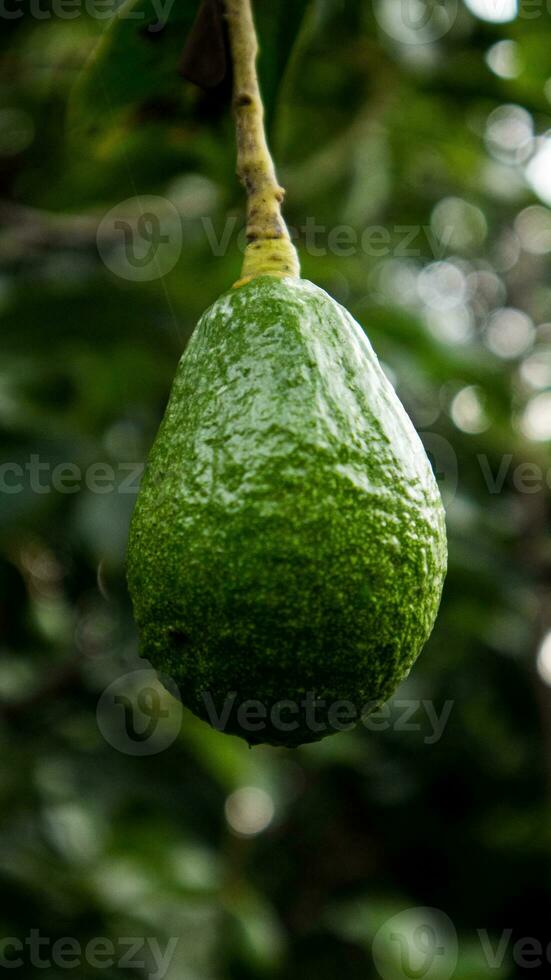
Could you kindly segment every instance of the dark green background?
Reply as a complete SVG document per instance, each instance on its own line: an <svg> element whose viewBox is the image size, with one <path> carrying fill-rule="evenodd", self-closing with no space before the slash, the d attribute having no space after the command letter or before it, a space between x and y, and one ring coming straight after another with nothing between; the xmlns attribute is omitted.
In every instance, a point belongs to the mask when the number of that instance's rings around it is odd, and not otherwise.
<svg viewBox="0 0 551 980"><path fill-rule="evenodd" d="M0 45L1 311L0 432L3 462L26 467L33 455L46 464L38 493L25 470L20 491L0 493L0 679L2 717L0 874L4 896L0 936L92 937L180 937L168 980L235 978L378 978L371 952L377 929L402 909L429 906L446 912L458 933L459 957L454 977L470 980L548 975L549 961L529 970L513 960L513 942L526 936L548 945L550 881L551 698L537 667L537 650L550 627L549 441L531 439L534 423L549 433L551 370L550 214L524 175L537 148L528 133L542 137L550 125L549 13L529 3L511 23L490 23L449 0L450 28L426 43L406 43L386 33L383 2L256 0L270 136L287 195L286 216L296 229L317 222L316 255L299 230L303 273L344 303L366 329L431 454L447 507L451 563L435 633L408 681L399 688L384 731L357 729L295 751L259 748L213 732L184 712L180 733L165 750L143 757L121 751L103 736L95 713L101 694L117 677L132 700L137 646L124 577L126 533L135 493L55 490L47 476L58 463L74 463L83 475L94 462L120 468L144 461L159 422L178 359L199 315L239 274L241 257L235 233L224 255L213 256L206 227L220 237L227 217L242 227L243 196L234 178L234 142L226 82L206 93L180 78L177 65L198 5L176 0L165 29L148 33L152 6L133 4L141 19L122 18L82 76L83 66L106 24L79 8L72 19L22 0L3 21ZM116 275L98 254L95 229L112 207L139 194L157 195L172 202L182 218L183 243L176 266L164 278L133 282ZM225 818L225 801L244 786L263 790L273 801L274 820L255 836L239 836ZM488 66L487 52L504 38L516 42L517 76L503 79ZM76 970L51 968L49 977L146 977L149 969L93 969L84 963ZM491 967L476 929L487 930L495 949L505 929L514 930L500 968ZM454 702L442 737L431 744L425 701L438 713ZM385 980L408 978L389 940ZM513 357L506 357L509 323L527 339ZM403 700L416 704L416 730L403 730ZM428 980L449 978L448 959L435 957ZM537 329L521 321L491 315L508 307L524 312ZM367 249L341 248L370 228ZM45 976L28 961L14 976ZM498 493L488 485L501 468L505 476ZM527 461L537 466L523 485Z"/></svg>

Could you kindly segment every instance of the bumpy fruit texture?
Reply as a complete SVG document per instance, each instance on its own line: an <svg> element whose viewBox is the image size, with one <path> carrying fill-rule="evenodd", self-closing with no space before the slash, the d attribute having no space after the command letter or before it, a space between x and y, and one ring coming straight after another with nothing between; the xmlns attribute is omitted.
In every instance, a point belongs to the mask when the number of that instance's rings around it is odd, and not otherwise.
<svg viewBox="0 0 551 980"><path fill-rule="evenodd" d="M340 713L334 702L349 701L358 709L383 702L409 671L431 631L439 604L446 564L445 524L439 492L423 446L358 323L323 290L301 279L261 277L223 295L202 317L180 362L167 410L149 459L132 521L128 559L129 585L140 630L142 655L177 683L184 703L197 715L247 739L289 745L319 739L353 716L350 706Z"/></svg>

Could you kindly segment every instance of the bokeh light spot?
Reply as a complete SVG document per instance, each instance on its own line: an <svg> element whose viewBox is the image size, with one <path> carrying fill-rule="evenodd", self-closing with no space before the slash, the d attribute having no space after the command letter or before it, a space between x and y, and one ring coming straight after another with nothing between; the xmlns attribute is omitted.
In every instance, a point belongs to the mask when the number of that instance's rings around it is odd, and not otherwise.
<svg viewBox="0 0 551 980"><path fill-rule="evenodd" d="M521 425L523 431L527 438L533 441L545 441L551 439L551 390L537 395L528 402L523 415Z"/></svg>
<svg viewBox="0 0 551 980"><path fill-rule="evenodd" d="M551 251L551 212L548 208L538 205L532 205L520 212L515 221L515 229L524 251L537 255L542 255Z"/></svg>
<svg viewBox="0 0 551 980"><path fill-rule="evenodd" d="M512 308L504 308L494 312L490 317L485 328L485 341L488 348L499 357L506 359L518 357L526 351L534 341L535 333L535 327L530 317L522 311Z"/></svg>
<svg viewBox="0 0 551 980"><path fill-rule="evenodd" d="M532 148L534 127L532 117L526 109L514 104L507 104L498 107L490 113L487 120L485 134L485 140L488 151L495 158L506 163L513 164L525 161L530 154Z"/></svg>
<svg viewBox="0 0 551 980"><path fill-rule="evenodd" d="M517 14L517 0L465 0L466 5L471 12L480 19L493 23L505 23L514 20Z"/></svg>
<svg viewBox="0 0 551 980"><path fill-rule="evenodd" d="M525 169L526 177L530 185L535 192L545 204L551 205L551 136L547 135L538 141L538 148L528 163Z"/></svg>
<svg viewBox="0 0 551 980"><path fill-rule="evenodd" d="M477 386L466 386L455 395L450 407L450 413L452 420L458 429L469 434L477 434L486 430L490 425L483 404L483 391Z"/></svg>
<svg viewBox="0 0 551 980"><path fill-rule="evenodd" d="M441 200L434 208L431 217L431 226L441 242L452 249L463 251L477 248L483 243L487 233L487 223L483 212L477 207L458 197L448 197Z"/></svg>
<svg viewBox="0 0 551 980"><path fill-rule="evenodd" d="M534 389L551 388L551 347L547 350L537 350L525 359L522 363L520 369L520 374L524 383Z"/></svg>
<svg viewBox="0 0 551 980"><path fill-rule="evenodd" d="M226 819L231 829L240 836L249 837L257 835L266 829L272 821L274 814L274 804L270 795L263 789L252 786L244 786L231 793L226 800L224 808Z"/></svg>
<svg viewBox="0 0 551 980"><path fill-rule="evenodd" d="M551 686L551 630L544 637L539 649L537 657L537 667L538 673L543 682L548 686Z"/></svg>
<svg viewBox="0 0 551 980"><path fill-rule="evenodd" d="M486 62L491 70L500 78L509 79L517 78L521 71L522 67L519 52L518 44L511 40L503 40L495 43L488 50L485 57Z"/></svg>
<svg viewBox="0 0 551 980"><path fill-rule="evenodd" d="M459 267L451 262L442 261L430 264L422 270L419 276L417 286L420 298L430 308L442 311L451 310L461 305L465 300L467 293L467 284L465 275Z"/></svg>

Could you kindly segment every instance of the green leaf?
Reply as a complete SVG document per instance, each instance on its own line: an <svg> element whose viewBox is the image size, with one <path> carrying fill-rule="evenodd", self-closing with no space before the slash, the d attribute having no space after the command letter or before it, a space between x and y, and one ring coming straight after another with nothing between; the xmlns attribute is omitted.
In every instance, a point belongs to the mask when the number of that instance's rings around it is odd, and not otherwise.
<svg viewBox="0 0 551 980"><path fill-rule="evenodd" d="M259 64L260 81L268 126L270 127L276 110L279 90L288 64L298 38L300 30L308 9L316 5L308 0L288 0L284 3L275 3L271 0L257 0L254 10L260 49Z"/></svg>
<svg viewBox="0 0 551 980"><path fill-rule="evenodd" d="M228 85L224 82L209 96L182 78L181 68L183 52L197 13L198 4L189 0L171 4L169 0L126 0L110 22L73 90L68 117L70 142L82 152L83 147L98 160L111 160L127 133L152 123L188 127L190 140L196 140L198 129L211 127L216 120L220 107L229 101ZM267 116L271 120L277 99L277 93L309 0L294 0L283 6L260 0L254 8L261 50L259 68Z"/></svg>
<svg viewBox="0 0 551 980"><path fill-rule="evenodd" d="M126 0L111 21L84 69L73 91L69 111L69 135L73 142L85 142L98 158L109 157L113 148L112 143L121 139L125 129L132 129L140 120L147 121L160 116L191 117L198 90L184 83L177 72L185 40L195 17L195 4L188 0L184 3L173 4L165 24L158 0Z"/></svg>

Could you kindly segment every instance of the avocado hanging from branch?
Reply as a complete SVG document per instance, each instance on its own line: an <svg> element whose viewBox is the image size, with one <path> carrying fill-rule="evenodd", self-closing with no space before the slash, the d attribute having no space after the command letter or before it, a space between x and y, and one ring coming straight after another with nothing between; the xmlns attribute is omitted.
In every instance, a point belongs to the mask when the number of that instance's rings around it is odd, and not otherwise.
<svg viewBox="0 0 551 980"><path fill-rule="evenodd" d="M144 656L177 683L184 704L200 717L250 741L294 746L335 732L336 702L348 702L358 710L384 702L407 674L431 632L438 609L446 566L445 519L439 491L423 446L358 322L322 289L301 278L298 259L280 210L283 197L266 141L256 67L257 43L249 0L226 0L225 11L232 53L239 175L247 191L247 246L240 280L203 314L180 361L166 412L152 449L132 519L128 555L128 578ZM318 704L313 725L311 706Z"/></svg>

